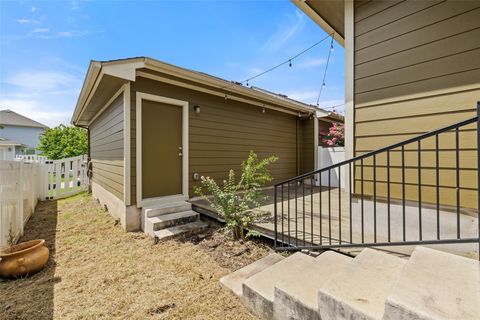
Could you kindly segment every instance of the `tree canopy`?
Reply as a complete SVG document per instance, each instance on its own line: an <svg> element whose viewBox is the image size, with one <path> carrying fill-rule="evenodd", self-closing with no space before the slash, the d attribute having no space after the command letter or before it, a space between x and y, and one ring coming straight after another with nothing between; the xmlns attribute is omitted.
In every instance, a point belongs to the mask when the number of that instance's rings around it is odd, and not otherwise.
<svg viewBox="0 0 480 320"><path fill-rule="evenodd" d="M37 148L38 150L42 151L43 155L53 160L77 156L82 155L87 153L87 131L82 128L71 126L66 126L62 124L56 127L48 129L40 135L40 142Z"/></svg>

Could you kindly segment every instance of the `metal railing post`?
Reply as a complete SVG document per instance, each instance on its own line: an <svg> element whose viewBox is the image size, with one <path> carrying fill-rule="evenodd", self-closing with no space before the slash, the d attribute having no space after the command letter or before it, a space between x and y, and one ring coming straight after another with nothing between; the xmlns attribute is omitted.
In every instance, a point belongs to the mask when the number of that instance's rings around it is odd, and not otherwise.
<svg viewBox="0 0 480 320"><path fill-rule="evenodd" d="M274 189L274 248L277 248L277 235L278 237L277 230L277 187L275 184Z"/></svg>

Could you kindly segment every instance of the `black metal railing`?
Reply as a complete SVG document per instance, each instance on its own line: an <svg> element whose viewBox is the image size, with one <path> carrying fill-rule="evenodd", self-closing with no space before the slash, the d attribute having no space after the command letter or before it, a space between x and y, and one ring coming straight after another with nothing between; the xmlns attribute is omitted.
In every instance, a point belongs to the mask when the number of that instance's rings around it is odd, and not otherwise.
<svg viewBox="0 0 480 320"><path fill-rule="evenodd" d="M279 183L274 186L274 237L276 250L287 250L395 246L428 244L443 244L478 243L480 253L480 195L478 189L480 185L480 101L477 105L477 116L353 158ZM464 134L469 137L461 140Z"/></svg>

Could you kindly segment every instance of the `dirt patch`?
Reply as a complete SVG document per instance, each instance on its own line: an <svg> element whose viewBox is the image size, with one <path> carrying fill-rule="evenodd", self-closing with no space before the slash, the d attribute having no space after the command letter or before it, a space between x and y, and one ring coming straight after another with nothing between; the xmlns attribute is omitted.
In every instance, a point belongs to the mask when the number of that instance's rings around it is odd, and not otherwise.
<svg viewBox="0 0 480 320"><path fill-rule="evenodd" d="M218 281L222 276L267 254L270 250L265 244L254 242L237 243L213 229L199 236L153 244L153 240L141 233L126 233L116 224L114 219L87 195L83 194L68 199L39 203L35 214L27 225L23 241L42 237L51 251L51 257L45 269L37 274L27 278L15 280L0 280L0 319L195 319L254 319L238 298L228 291L221 288Z"/></svg>
<svg viewBox="0 0 480 320"><path fill-rule="evenodd" d="M264 242L259 238L251 238L250 241L234 241L228 233L218 229L218 226L213 225L211 229L208 232L194 236L186 240L197 244L201 249L206 251L221 267L234 271L259 259L272 252L272 249Z"/></svg>

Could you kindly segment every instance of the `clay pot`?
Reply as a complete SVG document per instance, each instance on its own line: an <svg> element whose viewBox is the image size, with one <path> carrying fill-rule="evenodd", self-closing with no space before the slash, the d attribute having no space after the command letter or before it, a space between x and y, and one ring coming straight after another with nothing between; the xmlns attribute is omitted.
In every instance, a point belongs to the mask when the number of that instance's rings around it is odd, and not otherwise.
<svg viewBox="0 0 480 320"><path fill-rule="evenodd" d="M41 239L24 242L13 246L12 246L1 251L0 256L0 277L20 277L33 274L43 269L49 258L49 249L44 244L45 240Z"/></svg>

